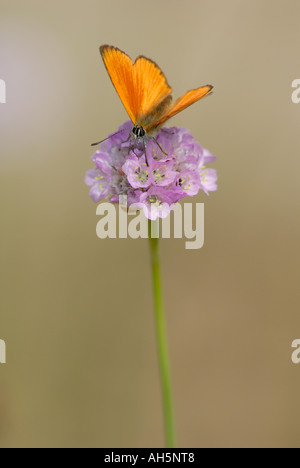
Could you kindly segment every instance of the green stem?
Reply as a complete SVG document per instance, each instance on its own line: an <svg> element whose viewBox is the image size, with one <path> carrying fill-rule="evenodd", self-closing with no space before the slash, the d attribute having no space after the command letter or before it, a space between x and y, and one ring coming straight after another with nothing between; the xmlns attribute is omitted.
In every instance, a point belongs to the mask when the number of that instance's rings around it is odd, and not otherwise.
<svg viewBox="0 0 300 468"><path fill-rule="evenodd" d="M175 437L173 413L171 383L167 342L166 331L164 313L162 293L161 278L159 252L159 238L151 238L151 224L153 234L154 223L149 222L149 233L151 257L154 295L155 313L155 320L157 340L159 364L161 379L164 414L165 432L167 448L175 448Z"/></svg>

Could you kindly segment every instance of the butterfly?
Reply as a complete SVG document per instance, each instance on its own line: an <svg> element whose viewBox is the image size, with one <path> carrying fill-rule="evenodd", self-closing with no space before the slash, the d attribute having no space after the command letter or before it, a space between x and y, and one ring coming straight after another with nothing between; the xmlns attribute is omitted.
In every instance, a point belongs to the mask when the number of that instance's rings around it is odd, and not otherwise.
<svg viewBox="0 0 300 468"><path fill-rule="evenodd" d="M172 89L169 85L164 74L155 62L150 59L143 56L138 56L134 63L128 55L118 48L108 45L101 45L100 52L107 71L114 86L133 124L132 135L139 140L144 138L159 129L167 120L202 98L211 94L213 86L207 85L191 90L187 92L176 100L173 100L172 93Z"/></svg>

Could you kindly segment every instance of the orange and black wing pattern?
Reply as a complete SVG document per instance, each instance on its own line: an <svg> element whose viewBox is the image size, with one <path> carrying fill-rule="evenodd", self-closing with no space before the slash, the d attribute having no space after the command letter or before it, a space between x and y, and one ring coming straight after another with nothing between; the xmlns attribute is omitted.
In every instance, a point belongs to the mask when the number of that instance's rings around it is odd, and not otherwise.
<svg viewBox="0 0 300 468"><path fill-rule="evenodd" d="M172 90L168 83L164 74L155 62L143 56L139 56L134 63L128 55L119 49L115 47L107 45L100 46L100 52L108 73L115 88L130 118L134 125L141 125L148 133L160 127L165 122L172 117L197 101L206 96L210 95L213 87L210 85L203 86L189 91L175 101L172 98Z"/></svg>
<svg viewBox="0 0 300 468"><path fill-rule="evenodd" d="M143 56L138 57L134 64L129 56L119 49L108 45L104 45L100 47L100 52L108 73L115 88L128 114L134 125L140 120L140 116L145 116L155 107L156 107L170 95L172 91L161 69L151 60Z"/></svg>

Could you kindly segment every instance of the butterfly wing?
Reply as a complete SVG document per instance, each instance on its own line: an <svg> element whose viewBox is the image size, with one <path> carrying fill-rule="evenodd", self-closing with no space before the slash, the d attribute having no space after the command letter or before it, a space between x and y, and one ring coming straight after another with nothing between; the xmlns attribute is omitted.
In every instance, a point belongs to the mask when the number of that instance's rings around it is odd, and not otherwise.
<svg viewBox="0 0 300 468"><path fill-rule="evenodd" d="M104 45L100 47L100 52L108 73L115 88L130 118L134 124L138 123L142 116L146 115L153 107L158 105L166 96L171 94L172 90L169 86L163 73L157 65L151 60L143 56L138 57L134 65L129 56L119 49L108 45Z"/></svg>
<svg viewBox="0 0 300 468"><path fill-rule="evenodd" d="M213 93L211 92L214 86L208 85L189 91L168 106L164 113L156 120L154 120L148 127L144 128L149 132L160 126L166 121L189 106L196 102L202 98Z"/></svg>
<svg viewBox="0 0 300 468"><path fill-rule="evenodd" d="M106 68L112 82L132 122L135 124L137 112L137 108L135 94L135 87L133 73L133 65L129 56L117 48L107 45L100 46L100 52Z"/></svg>
<svg viewBox="0 0 300 468"><path fill-rule="evenodd" d="M171 87L169 86L165 76L162 71L155 62L143 56L138 56L134 65L134 79L136 88L136 92L138 100L138 114L137 116L138 120L142 120L154 107L158 107L165 98L171 95L172 91Z"/></svg>

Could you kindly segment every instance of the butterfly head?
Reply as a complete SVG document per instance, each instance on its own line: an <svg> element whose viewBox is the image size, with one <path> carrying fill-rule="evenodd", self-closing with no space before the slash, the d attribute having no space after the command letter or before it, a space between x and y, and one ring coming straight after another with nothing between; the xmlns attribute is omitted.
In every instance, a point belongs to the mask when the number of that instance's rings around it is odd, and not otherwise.
<svg viewBox="0 0 300 468"><path fill-rule="evenodd" d="M145 129L141 126L135 125L132 130L132 134L137 138L139 139L144 137L146 134L146 133Z"/></svg>

